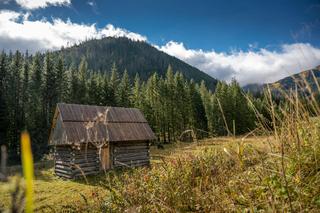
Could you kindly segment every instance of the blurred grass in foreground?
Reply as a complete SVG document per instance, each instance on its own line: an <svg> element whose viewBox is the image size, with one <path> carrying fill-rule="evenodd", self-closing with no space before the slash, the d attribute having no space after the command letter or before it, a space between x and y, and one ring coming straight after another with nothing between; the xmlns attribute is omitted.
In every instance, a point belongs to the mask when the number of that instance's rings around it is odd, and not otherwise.
<svg viewBox="0 0 320 213"><path fill-rule="evenodd" d="M34 187L33 183L34 175L33 160L31 146L31 142L29 134L27 131L23 131L21 135L21 152L23 169L23 173L25 180L25 195L26 199L25 210L26 213L30 213L33 212L33 187Z"/></svg>

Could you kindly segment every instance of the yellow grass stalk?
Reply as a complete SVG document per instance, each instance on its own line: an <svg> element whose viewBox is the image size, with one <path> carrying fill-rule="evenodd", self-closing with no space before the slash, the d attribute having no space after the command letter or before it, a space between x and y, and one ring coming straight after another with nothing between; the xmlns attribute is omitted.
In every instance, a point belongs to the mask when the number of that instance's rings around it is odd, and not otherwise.
<svg viewBox="0 0 320 213"><path fill-rule="evenodd" d="M25 180L26 185L25 194L26 198L25 213L29 213L33 212L33 179L34 175L33 160L30 137L28 132L27 131L23 131L21 135L21 151L23 168L23 172Z"/></svg>

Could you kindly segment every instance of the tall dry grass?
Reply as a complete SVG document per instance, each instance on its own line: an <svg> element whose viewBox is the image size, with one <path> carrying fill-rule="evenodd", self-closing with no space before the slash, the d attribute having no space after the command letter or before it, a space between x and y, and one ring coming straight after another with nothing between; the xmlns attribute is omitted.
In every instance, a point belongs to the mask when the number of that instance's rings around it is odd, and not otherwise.
<svg viewBox="0 0 320 213"><path fill-rule="evenodd" d="M106 188L110 190L110 194L101 205L102 210L144 212L179 212L192 211L200 212L249 211L254 212L258 211L277 212L320 212L320 115L319 104L311 91L306 95L301 95L298 91L298 85L296 90L290 91L280 90L286 100L280 105L275 105L270 87L266 92L268 103L265 107L269 110L271 117L271 128L257 110L252 106L259 120L257 132L272 136L268 140L267 147L259 148L246 144L242 139L221 148L205 149L198 153L181 154L173 158L167 159L160 165L154 166L151 170L142 168L119 174L109 173ZM249 134L255 135L255 130Z"/></svg>

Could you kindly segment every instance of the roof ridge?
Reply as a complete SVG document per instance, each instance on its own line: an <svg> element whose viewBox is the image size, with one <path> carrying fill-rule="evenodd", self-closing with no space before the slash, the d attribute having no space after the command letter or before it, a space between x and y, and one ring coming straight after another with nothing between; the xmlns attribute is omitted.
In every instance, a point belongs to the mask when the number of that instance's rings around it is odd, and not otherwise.
<svg viewBox="0 0 320 213"><path fill-rule="evenodd" d="M89 122L104 123L106 124L109 123L149 123L146 121L107 121L106 123L101 121L87 120L61 120L64 122L72 122L76 123L76 122L80 123Z"/></svg>
<svg viewBox="0 0 320 213"><path fill-rule="evenodd" d="M96 105L82 104L66 103L60 102L62 103L57 103L57 106L62 105L67 105L71 106L72 105L77 106L92 107L96 107L111 108L126 109L135 109L139 110L138 108L134 107L129 107L113 106L106 106Z"/></svg>

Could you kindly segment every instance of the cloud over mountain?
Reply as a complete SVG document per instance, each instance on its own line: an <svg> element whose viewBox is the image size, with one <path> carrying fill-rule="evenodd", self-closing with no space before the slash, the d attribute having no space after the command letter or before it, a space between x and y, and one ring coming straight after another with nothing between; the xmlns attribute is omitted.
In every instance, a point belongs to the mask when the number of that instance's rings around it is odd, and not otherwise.
<svg viewBox="0 0 320 213"><path fill-rule="evenodd" d="M223 52L196 50L186 48L183 43L171 41L165 45L157 48L180 59L196 67L214 77L223 80L229 81L233 78L235 78L243 85L250 83L261 83L272 82L284 77L298 72L304 70L312 68L320 64L320 49L307 43L303 43L285 44L281 45L278 51L273 51L263 48L256 50L250 49L246 51L238 50L240 51Z"/></svg>
<svg viewBox="0 0 320 213"><path fill-rule="evenodd" d="M127 37L133 40L146 41L146 37L136 33L131 32L125 29L114 27L113 25L109 24L102 28L97 28L95 24L84 24L74 23L69 20L65 21L58 18L52 18L52 22L44 19L34 21L29 19L30 15L29 13L21 13L7 10L5 11L0 11L0 46L6 50L13 50L18 49L23 51L27 49L32 52L50 49L57 49L63 46L68 46L87 39L107 37L107 36L116 37Z"/></svg>

